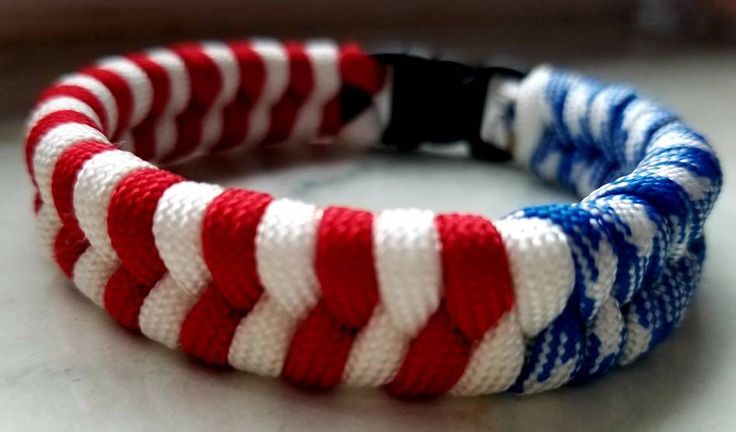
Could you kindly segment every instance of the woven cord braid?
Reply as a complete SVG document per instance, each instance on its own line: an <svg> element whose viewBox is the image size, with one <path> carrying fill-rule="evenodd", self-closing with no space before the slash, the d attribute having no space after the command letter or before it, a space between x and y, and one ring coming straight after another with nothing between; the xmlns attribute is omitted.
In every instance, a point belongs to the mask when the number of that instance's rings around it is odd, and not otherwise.
<svg viewBox="0 0 736 432"><path fill-rule="evenodd" d="M635 360L663 340L679 324L699 278L705 251L703 225L722 187L720 165L711 147L673 114L624 86L606 84L542 66L511 86L505 106L513 116L488 113L483 127L499 136L514 132L514 159L542 178L558 183L583 197L582 203L525 208L494 222L477 215L436 213L414 209L385 210L379 213L341 207L322 208L257 192L189 181L152 165L150 161L169 163L199 155L286 142L296 146L304 142L369 144L381 136L387 124L391 72L355 45L318 41L303 43L260 39L251 41L189 43L106 59L63 77L42 93L28 121L25 158L36 191L35 212L44 247L83 294L102 307L123 326L212 365L280 377L300 386L331 388L339 385L382 386L396 396L477 395L498 392L533 393L588 379Z"/></svg>
<svg viewBox="0 0 736 432"><path fill-rule="evenodd" d="M515 158L542 178L560 183L585 198L581 204L532 208L512 214L511 219L531 217L549 220L566 234L575 265L575 292L569 299L583 302L576 306L571 302L552 325L534 339L532 354L526 358L524 370L512 391L533 392L598 375L617 364L627 364L654 346L679 323L697 282L704 251L703 224L720 191L722 175L714 151L701 136L688 128L673 114L640 97L630 88L619 85L605 85L575 74L539 67L521 83L516 109L517 150ZM602 280L608 289L591 291L594 280ZM668 276L686 269L691 277L672 279Z"/></svg>

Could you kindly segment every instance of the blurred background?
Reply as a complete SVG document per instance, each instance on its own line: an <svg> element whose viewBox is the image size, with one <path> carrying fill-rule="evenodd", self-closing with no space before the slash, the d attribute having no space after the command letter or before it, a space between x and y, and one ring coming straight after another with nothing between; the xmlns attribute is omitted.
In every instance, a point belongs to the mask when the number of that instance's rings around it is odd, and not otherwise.
<svg viewBox="0 0 736 432"><path fill-rule="evenodd" d="M232 38L261 35L289 38L326 36L357 40L371 46L382 46L399 40L407 44L431 46L439 52L482 60L491 56L515 59L522 62L559 61L570 57L610 55L701 44L721 44L735 39L736 1L730 0L459 0L451 1L383 0L361 1L319 0L260 0L184 1L148 0L104 1L93 0L0 0L0 78L4 84L0 114L24 115L39 88L58 75L100 55L184 39L215 38Z"/></svg>
<svg viewBox="0 0 736 432"><path fill-rule="evenodd" d="M0 430L92 430L213 430L253 428L286 431L316 430L527 431L641 431L734 430L734 400L736 385L736 293L734 285L736 198L736 155L734 117L736 107L736 0L227 0L0 0L0 196L3 204L0 225ZM685 323L672 339L643 360L590 386L579 386L522 400L511 397L438 400L427 404L400 403L377 392L336 393L317 396L247 374L216 373L122 331L76 293L55 268L41 258L30 212L31 190L22 161L23 122L36 95L55 78L99 57L189 39L243 38L266 35L283 39L325 37L362 42L367 49L400 43L410 46L432 48L436 54L521 65L551 62L611 81L629 83L683 116L694 128L705 133L720 153L727 183L708 227L710 242L702 286ZM355 159L346 154L287 157L272 154L177 167L186 177L248 187L311 202L375 208L412 207L480 212L495 217L522 206L571 199L510 167L428 155L399 158L392 154L377 152Z"/></svg>

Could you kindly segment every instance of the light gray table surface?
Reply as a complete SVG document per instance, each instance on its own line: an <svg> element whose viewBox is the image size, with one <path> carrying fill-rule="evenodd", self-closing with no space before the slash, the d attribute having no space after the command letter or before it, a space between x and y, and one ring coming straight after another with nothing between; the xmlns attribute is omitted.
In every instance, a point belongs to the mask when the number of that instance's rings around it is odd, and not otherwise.
<svg viewBox="0 0 736 432"><path fill-rule="evenodd" d="M589 59L568 56L563 63L611 80L627 81L681 113L688 122L708 136L720 153L727 183L708 225L708 256L701 285L683 325L670 339L633 365L591 383L530 397L504 395L463 399L450 397L420 402L398 401L377 390L342 389L324 394L307 393L277 381L238 372L214 371L117 326L107 315L80 295L41 251L33 227L30 186L21 158L21 118L10 114L0 120L0 430L182 430L345 431L586 430L609 431L736 430L736 185L732 177L736 163L736 53L713 49L648 50ZM513 167L466 160L455 156L427 154L404 157L386 152L275 152L188 164L179 170L192 178L259 189L320 204L346 204L374 209L415 206L439 210L477 211L496 218L520 206L574 199Z"/></svg>

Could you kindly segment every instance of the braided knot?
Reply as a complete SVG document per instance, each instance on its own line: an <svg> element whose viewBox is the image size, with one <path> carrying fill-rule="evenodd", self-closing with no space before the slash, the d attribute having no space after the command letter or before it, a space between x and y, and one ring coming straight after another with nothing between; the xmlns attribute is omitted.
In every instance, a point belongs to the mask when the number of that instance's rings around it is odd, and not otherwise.
<svg viewBox="0 0 736 432"><path fill-rule="evenodd" d="M718 159L703 137L686 127L675 115L622 85L606 85L571 73L540 67L524 78L508 76L509 99L502 105L514 116L494 114L468 124L515 135L514 159L542 178L556 182L580 195L582 202L525 208L493 223L483 216L409 209L376 212L333 206L325 208L257 192L188 181L148 162L172 163L193 156L281 142L370 142L385 134L391 80L389 70L354 44L253 41L189 44L108 58L63 77L43 93L29 120L25 158L36 192L34 203L42 239L63 271L83 293L125 327L216 366L237 368L311 387L329 388L342 384L386 387L393 395L483 394L497 392L531 393L598 376L619 365L628 364L663 340L680 322L700 276L705 249L703 227L723 184Z"/></svg>

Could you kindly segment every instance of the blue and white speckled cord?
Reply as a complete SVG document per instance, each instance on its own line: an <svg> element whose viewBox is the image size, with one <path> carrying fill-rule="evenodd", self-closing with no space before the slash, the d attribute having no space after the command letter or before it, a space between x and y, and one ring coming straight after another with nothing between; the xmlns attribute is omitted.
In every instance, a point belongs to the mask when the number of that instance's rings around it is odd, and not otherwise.
<svg viewBox="0 0 736 432"><path fill-rule="evenodd" d="M565 233L574 261L575 279L573 293L563 312L535 338L521 374L511 390L515 392L534 392L601 374L617 364L628 364L663 340L678 325L698 283L705 251L703 225L721 189L722 177L718 159L706 140L681 122L676 116L624 85L606 84L572 73L544 66L534 69L519 85L513 128L516 137L514 159L545 180L557 182L584 198L580 204L543 206L524 209L511 214L508 219L538 218L550 221Z"/></svg>

